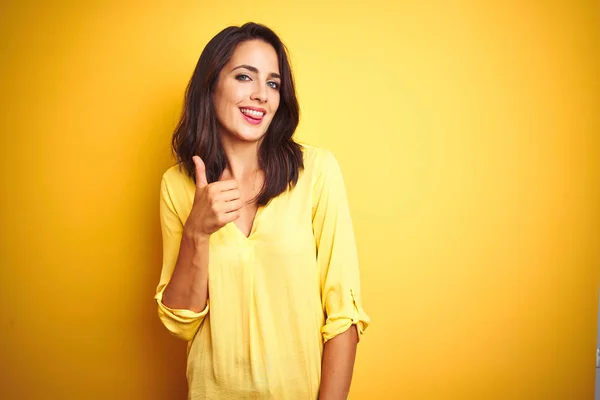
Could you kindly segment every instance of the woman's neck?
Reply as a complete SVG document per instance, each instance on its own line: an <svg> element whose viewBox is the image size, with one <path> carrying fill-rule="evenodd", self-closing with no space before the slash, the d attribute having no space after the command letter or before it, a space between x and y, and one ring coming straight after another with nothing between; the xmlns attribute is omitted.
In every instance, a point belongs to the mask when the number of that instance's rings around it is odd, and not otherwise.
<svg viewBox="0 0 600 400"><path fill-rule="evenodd" d="M242 182L251 176L255 176L259 168L258 157L258 153L260 142L255 142L233 141L222 138L222 143L227 160L226 173L239 182Z"/></svg>

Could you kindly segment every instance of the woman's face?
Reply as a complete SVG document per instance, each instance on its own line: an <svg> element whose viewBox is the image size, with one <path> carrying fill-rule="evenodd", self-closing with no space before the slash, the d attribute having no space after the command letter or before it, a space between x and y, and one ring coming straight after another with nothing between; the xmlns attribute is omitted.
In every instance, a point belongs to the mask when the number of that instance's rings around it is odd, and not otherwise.
<svg viewBox="0 0 600 400"><path fill-rule="evenodd" d="M279 90L281 83L277 53L271 45L261 40L251 40L242 43L237 46L230 60L220 72L213 97L213 102L220 127L221 135L236 140L248 142L254 142L260 140L266 132L278 108L280 100L280 94Z"/></svg>

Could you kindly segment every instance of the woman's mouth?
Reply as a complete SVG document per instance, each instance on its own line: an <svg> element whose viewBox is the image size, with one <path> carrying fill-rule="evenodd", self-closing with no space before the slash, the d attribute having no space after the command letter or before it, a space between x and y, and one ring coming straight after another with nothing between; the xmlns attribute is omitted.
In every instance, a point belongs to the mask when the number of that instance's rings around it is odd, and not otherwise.
<svg viewBox="0 0 600 400"><path fill-rule="evenodd" d="M240 108L240 110L244 118L250 123L255 125L260 124L265 114L265 112L247 108Z"/></svg>

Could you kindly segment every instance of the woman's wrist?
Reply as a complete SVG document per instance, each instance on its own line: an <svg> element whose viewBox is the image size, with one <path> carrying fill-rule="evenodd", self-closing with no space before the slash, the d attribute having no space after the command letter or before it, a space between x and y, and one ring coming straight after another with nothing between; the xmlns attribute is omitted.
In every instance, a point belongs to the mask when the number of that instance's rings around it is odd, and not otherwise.
<svg viewBox="0 0 600 400"><path fill-rule="evenodd" d="M205 234L201 232L197 229L191 227L186 224L183 231L183 238L195 246L200 246L208 243L210 238L210 234Z"/></svg>

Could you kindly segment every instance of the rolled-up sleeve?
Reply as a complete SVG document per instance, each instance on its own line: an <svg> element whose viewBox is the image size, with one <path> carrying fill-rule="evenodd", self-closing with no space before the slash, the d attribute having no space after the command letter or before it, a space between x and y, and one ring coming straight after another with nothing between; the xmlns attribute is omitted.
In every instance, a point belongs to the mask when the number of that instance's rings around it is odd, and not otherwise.
<svg viewBox="0 0 600 400"><path fill-rule="evenodd" d="M183 224L177 212L170 192L168 183L164 175L161 182L160 199L160 217L162 237L163 259L160 280L154 297L158 304L158 314L160 319L165 326L174 336L187 341L193 339L201 324L208 313L209 309L208 302L205 309L200 312L196 312L189 310L169 308L162 303L162 295L172 275L178 255L183 229Z"/></svg>
<svg viewBox="0 0 600 400"><path fill-rule="evenodd" d="M370 323L370 319L363 309L361 299L359 266L354 234L343 178L338 162L331 153L322 149L317 161L313 186L313 227L317 249L317 259L320 276L322 305L326 318L325 324L322 329L324 343L344 332L353 325L357 326L359 340Z"/></svg>

